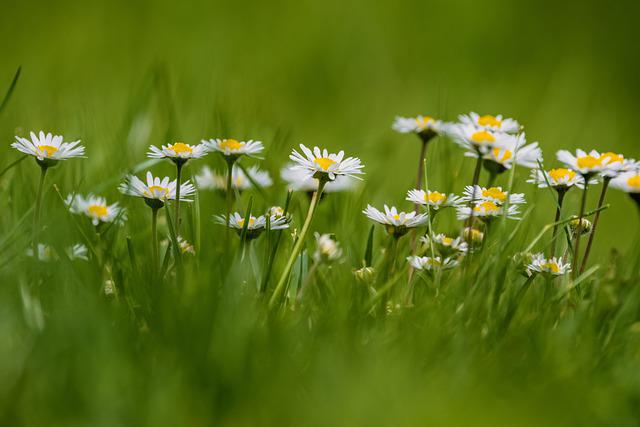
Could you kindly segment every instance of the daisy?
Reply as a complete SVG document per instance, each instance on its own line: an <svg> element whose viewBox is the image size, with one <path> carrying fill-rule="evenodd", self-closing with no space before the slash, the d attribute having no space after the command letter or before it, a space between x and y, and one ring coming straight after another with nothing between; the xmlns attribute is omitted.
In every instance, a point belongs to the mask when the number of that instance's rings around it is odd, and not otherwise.
<svg viewBox="0 0 640 427"><path fill-rule="evenodd" d="M481 201L475 204L473 208L466 206L457 207L457 218L460 220L465 220L473 217L482 219L487 221L500 216L504 215L504 210L503 206L492 201L484 200L486 201ZM521 219L517 216L519 213L517 205L509 204L507 211L507 218L517 220Z"/></svg>
<svg viewBox="0 0 640 427"><path fill-rule="evenodd" d="M514 205L526 203L524 195L523 193L510 194L502 189L502 187L493 187L487 188L476 185L477 186L466 186L463 195L462 200L466 202L472 202L470 201L479 202L488 201L502 206L508 202L509 205Z"/></svg>
<svg viewBox="0 0 640 427"><path fill-rule="evenodd" d="M603 157L598 151L593 150L588 153L580 149L577 149L574 156L569 150L561 150L557 152L557 159L567 167L584 176L591 177L603 171L606 167L611 158L607 156Z"/></svg>
<svg viewBox="0 0 640 427"><path fill-rule="evenodd" d="M368 218L386 227L388 234L398 238L407 233L410 228L420 227L426 225L428 222L428 214L418 214L412 211L408 213L404 212L400 212L394 207L389 208L387 205L384 205L384 213L369 204L363 212Z"/></svg>
<svg viewBox="0 0 640 427"><path fill-rule="evenodd" d="M428 206L436 211L442 208L459 206L463 202L462 198L453 194L447 194L436 191L415 190L408 191L406 199L407 200L419 205Z"/></svg>
<svg viewBox="0 0 640 427"><path fill-rule="evenodd" d="M240 235L245 225L245 217L240 215L237 211L227 218L227 215L218 215L214 216L214 221L221 225L225 225L237 231L238 235ZM263 215L256 217L251 215L248 222L246 238L250 240L258 237L266 228L266 217ZM289 226L287 218L283 216L278 217L274 216L270 216L270 230L277 230L289 228Z"/></svg>
<svg viewBox="0 0 640 427"><path fill-rule="evenodd" d="M446 255L451 255L457 253L464 254L468 252L468 244L464 241L462 237L453 238L449 237L444 234L438 234L433 237L433 243L436 245L439 252ZM420 240L423 244L429 245L432 243L428 236L423 236Z"/></svg>
<svg viewBox="0 0 640 427"><path fill-rule="evenodd" d="M181 253L184 254L189 253L187 254L195 255L195 247L191 244L185 239L181 236L177 236L177 242Z"/></svg>
<svg viewBox="0 0 640 427"><path fill-rule="evenodd" d="M177 164L182 164L191 159L201 158L207 154L207 149L205 144L192 145L181 142L176 142L175 144L163 145L159 148L154 145L150 145L150 150L147 155L151 158L157 158L159 159L166 158L171 160Z"/></svg>
<svg viewBox="0 0 640 427"><path fill-rule="evenodd" d="M285 209L279 206L272 206L267 210L267 214L270 216L278 218L279 217L281 217L285 215Z"/></svg>
<svg viewBox="0 0 640 427"><path fill-rule="evenodd" d="M470 227L466 227L463 231L463 235L466 242L467 242L473 247L477 247L481 245L484 239L484 233L478 229Z"/></svg>
<svg viewBox="0 0 640 427"><path fill-rule="evenodd" d="M428 116L420 116L410 118L400 117L396 117L391 128L397 132L406 134L409 133L414 133L420 136L423 141L426 142L435 136L441 134L446 128L447 124L441 121Z"/></svg>
<svg viewBox="0 0 640 427"><path fill-rule="evenodd" d="M15 135L16 141L10 146L21 152L35 157L39 164L43 167L47 167L54 166L60 160L65 160L78 157L84 157L85 151L84 146L80 145L80 140L69 142L63 142L63 136L55 135L41 131L37 136L34 132L30 132L30 140Z"/></svg>
<svg viewBox="0 0 640 427"><path fill-rule="evenodd" d="M248 168L247 167L248 177L242 169L234 165L232 172L231 187L240 191L250 189L253 185L251 179L261 188L265 188L271 186L273 182L268 172L262 170L258 167L254 165ZM222 174L212 171L207 165L201 169L199 174L195 176L195 181L199 189L226 191L226 174Z"/></svg>
<svg viewBox="0 0 640 427"><path fill-rule="evenodd" d="M634 170L623 173L611 181L611 185L612 187L625 192L629 194L638 205L640 208L640 170Z"/></svg>
<svg viewBox="0 0 640 427"><path fill-rule="evenodd" d="M65 253L70 260L88 260L88 250L85 245L78 243L65 249ZM39 261L48 262L58 259L57 253L55 251L52 247L44 244L37 244L37 258ZM32 248L26 249L26 255L29 257L33 257L34 252Z"/></svg>
<svg viewBox="0 0 640 427"><path fill-rule="evenodd" d="M442 270L452 269L458 265L458 261L454 259L450 258L445 258L443 262L441 257L428 257L410 256L406 259L412 267L418 270L432 271L437 269Z"/></svg>
<svg viewBox="0 0 640 427"><path fill-rule="evenodd" d="M294 191L302 191L312 193L318 189L318 180L308 176L306 171L294 168L294 164L289 164L280 170L280 176L287 184L288 188ZM327 182L323 190L323 193L328 193L352 190L354 187L355 181L346 176L336 176L336 180Z"/></svg>
<svg viewBox="0 0 640 427"><path fill-rule="evenodd" d="M485 168L493 173L501 173L512 168L514 163L520 166L532 169L538 167L538 162L543 160L543 156L538 141L527 145L525 134L522 133L516 136L512 135L506 135L499 139L487 153L483 155L484 163ZM477 158L479 154L475 151L466 152L464 156Z"/></svg>
<svg viewBox="0 0 640 427"><path fill-rule="evenodd" d="M201 141L209 151L215 151L220 153L233 161L243 155L246 155L253 158L264 150L263 142L251 140L245 141L241 141L234 139L210 139Z"/></svg>
<svg viewBox="0 0 640 427"><path fill-rule="evenodd" d="M93 225L97 227L100 223L107 222L115 222L118 224L123 224L127 218L125 209L122 208L116 203L108 205L105 198L96 196L90 194L85 197L78 194L69 194L66 199L65 203L71 212L75 214L81 214L85 215L91 219Z"/></svg>
<svg viewBox="0 0 640 427"><path fill-rule="evenodd" d="M527 182L538 186L538 188L546 188L550 185L554 190L567 190L574 186L581 188L584 188L584 179L581 175L570 169L564 168L556 168L546 171L542 171L539 169L535 169L531 171L530 179L527 180ZM597 184L597 180L593 177L589 184Z"/></svg>
<svg viewBox="0 0 640 427"><path fill-rule="evenodd" d="M316 242L316 250L313 256L314 260L319 263L324 262L328 263L339 260L342 256L343 251L342 250L339 243L332 234L320 234L316 232L314 234Z"/></svg>
<svg viewBox="0 0 640 427"><path fill-rule="evenodd" d="M541 274L550 277L556 277L565 275L571 272L571 267L569 264L565 264L558 258L554 258L546 259L543 254L535 254L530 264L527 265L526 270L529 275L536 274Z"/></svg>
<svg viewBox="0 0 640 427"><path fill-rule="evenodd" d="M501 147L507 139L513 138L513 136L503 133L476 127L470 124L457 124L449 127L447 131L453 142L469 152L476 155L484 155L488 153L495 147Z"/></svg>
<svg viewBox="0 0 640 427"><path fill-rule="evenodd" d="M134 175L128 175L118 189L124 194L131 196L143 198L147 204L154 209L158 209L163 207L167 201L176 199L177 180L171 181L169 177L161 178L152 176L151 172L147 172L146 177L146 183ZM187 198L195 193L195 187L188 181L180 185L180 201L191 202L192 200Z"/></svg>
<svg viewBox="0 0 640 427"><path fill-rule="evenodd" d="M494 116L492 115L485 115L481 116L474 112L470 112L472 113L460 115L459 118L460 122L466 125L471 125L486 130L494 132L501 132L514 134L519 132L521 128L520 124L516 120L509 118L505 118L501 115Z"/></svg>
<svg viewBox="0 0 640 427"><path fill-rule="evenodd" d="M300 143L301 154L294 149L289 158L296 163L292 168L304 172L300 177L309 178L314 178L323 183L334 180L339 176L354 177L352 178L361 179L357 175L363 174L362 168L364 167L361 163L360 159L353 157L344 158L344 151L341 151L336 154L326 151L314 146L313 151Z"/></svg>

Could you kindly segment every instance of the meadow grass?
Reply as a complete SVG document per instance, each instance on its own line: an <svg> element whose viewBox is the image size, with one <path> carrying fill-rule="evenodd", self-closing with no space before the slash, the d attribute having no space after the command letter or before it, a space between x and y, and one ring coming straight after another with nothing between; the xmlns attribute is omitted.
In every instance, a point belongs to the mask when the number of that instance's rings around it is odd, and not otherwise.
<svg viewBox="0 0 640 427"><path fill-rule="evenodd" d="M589 266L575 279L527 281L520 268L519 253L548 250L556 205L553 192L527 185L528 169L500 175L496 184L527 194L521 222L499 220L467 265L435 276L410 272L404 259L411 251L411 234L398 241L395 272L372 286L388 294L374 294L352 274L367 258L379 272L387 268L390 237L361 213L367 204L392 203L411 211L405 191L414 188L420 143L414 136L394 134L389 128L395 114L430 113L450 120L471 109L507 111L525 125L529 139L540 139L548 168L556 149L582 146L638 154L634 137L637 87L624 59L600 39L591 44L583 25L566 25L570 5L553 15L526 4L493 3L504 15L484 17L494 26L479 25L472 10L456 13L444 3L426 9L415 1L375 3L252 3L248 10L223 5L197 4L201 14L163 2L134 5L124 14L125 2L107 2L93 8L66 2L63 12L43 3L30 19L42 23L53 17L50 31L34 25L31 36L16 38L0 70L0 94L9 88L18 65L24 66L10 98L0 108L0 134L6 143L0 163L0 413L1 426L410 425L636 425L640 414L640 251L636 207L619 192L610 191ZM270 172L276 183L268 189L244 191L233 198L234 211L261 213L271 206L288 204L292 229L266 234L248 245L211 218L227 211L223 192L197 191L193 203L181 203L182 233L195 247L196 254L172 255L174 205L161 209L158 222L162 281L152 267L150 210L141 200L123 196L116 190L126 173L176 176L173 163L145 158L148 145L231 135L265 141L264 161L241 159L243 167L255 163ZM326 194L319 203L310 231L335 234L344 251L341 262L314 267L312 235L293 267L286 303L269 310L269 300L293 246L290 232L302 226L311 199L303 192L288 193L278 171L298 142L340 149L363 159L366 175L355 191ZM46 263L24 256L31 244L39 167L9 147L14 137L42 128L84 141L88 159L71 159L49 170L43 193L40 238L57 252L57 260ZM430 142L426 165L429 188L459 193L472 178L474 162L445 137ZM63 198L75 192L101 194L127 208L128 221L97 234L88 219L68 213ZM33 13L26 5L12 4L0 30L4 39ZM480 40L493 36L528 53L479 54ZM186 164L182 177L191 179L205 164L223 172L224 160L213 155ZM433 231L455 234L461 229L453 210L436 215ZM592 8L583 13L589 21L626 20L622 10ZM623 52L634 40L625 26L610 25L610 35ZM64 249L78 241L88 246L89 261L69 259ZM579 211L579 190L568 193L562 218ZM451 35L446 19L426 19L433 15L454 17L470 29ZM547 22L554 31L538 35L537 26L521 25L524 16ZM598 64L604 54L611 55L609 69L623 81L611 81ZM413 45L434 47L432 57L414 54ZM595 209L600 186L587 199L587 212ZM410 285L414 290L413 306L406 306L404 296ZM486 83L480 72L501 77L499 82ZM111 280L116 292L105 295L105 280ZM269 276L270 253L280 239ZM294 298L299 286L306 286L303 300Z"/></svg>

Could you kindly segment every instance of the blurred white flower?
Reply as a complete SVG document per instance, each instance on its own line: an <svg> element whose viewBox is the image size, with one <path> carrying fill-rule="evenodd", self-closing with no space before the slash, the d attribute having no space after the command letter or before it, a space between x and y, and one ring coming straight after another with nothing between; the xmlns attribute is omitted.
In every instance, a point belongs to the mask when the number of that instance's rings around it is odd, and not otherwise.
<svg viewBox="0 0 640 427"><path fill-rule="evenodd" d="M258 166L254 165L247 168L248 176L241 168L234 165L232 171L232 181L231 179L232 188L240 190L246 190L252 188L251 178L259 187L263 188L271 186L273 182L268 172L261 170ZM193 177L199 189L214 190L219 190L226 191L227 181L227 172L219 173L212 171L207 165L201 169L199 174Z"/></svg>
<svg viewBox="0 0 640 427"><path fill-rule="evenodd" d="M69 194L65 202L70 211L75 214L82 214L90 218L94 226L98 225L102 222L117 222L117 224L121 224L125 222L127 218L125 209L120 207L117 203L109 205L104 197L100 197L90 194L85 197L79 194Z"/></svg>
<svg viewBox="0 0 640 427"><path fill-rule="evenodd" d="M363 174L361 160L355 157L344 157L344 151L341 151L336 154L326 151L314 146L313 151L300 143L301 154L294 149L289 158L297 164L291 167L305 173L300 175L302 179L313 178L323 181L333 181L339 176L351 177L360 179L357 175Z"/></svg>
<svg viewBox="0 0 640 427"><path fill-rule="evenodd" d="M316 242L316 250L314 253L313 257L316 262L327 262L327 263L339 260L342 256L342 250L339 243L332 234L320 234L316 232L314 234Z"/></svg>

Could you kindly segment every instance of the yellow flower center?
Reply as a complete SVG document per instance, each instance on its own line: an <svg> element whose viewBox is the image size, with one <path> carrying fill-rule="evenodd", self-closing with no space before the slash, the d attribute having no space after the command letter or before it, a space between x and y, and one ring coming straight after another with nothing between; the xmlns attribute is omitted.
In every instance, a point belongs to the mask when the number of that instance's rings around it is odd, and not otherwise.
<svg viewBox="0 0 640 427"><path fill-rule="evenodd" d="M576 172L572 170L564 168L556 168L558 169L553 169L548 172L549 176L555 181L559 181L563 179L571 180L576 176Z"/></svg>
<svg viewBox="0 0 640 427"><path fill-rule="evenodd" d="M416 125L422 128L426 128L430 122L435 121L432 117L428 116L423 116L425 117L420 117L416 118Z"/></svg>
<svg viewBox="0 0 640 427"><path fill-rule="evenodd" d="M46 157L50 157L59 150L58 149L58 148L48 145L42 145L38 146L38 149L44 153Z"/></svg>
<svg viewBox="0 0 640 427"><path fill-rule="evenodd" d="M487 213L495 213L499 212L499 207L495 203L488 201L484 201L476 206L474 209L477 212L482 212L483 210Z"/></svg>
<svg viewBox="0 0 640 427"><path fill-rule="evenodd" d="M393 215L393 219L395 220L399 220L400 219L400 215L396 214L397 215Z"/></svg>
<svg viewBox="0 0 640 427"><path fill-rule="evenodd" d="M471 136L471 140L477 143L480 143L495 142L495 138L490 132L486 131L480 131L473 133Z"/></svg>
<svg viewBox="0 0 640 427"><path fill-rule="evenodd" d="M635 175L630 178L629 178L627 182L629 186L633 188L640 189L640 175Z"/></svg>
<svg viewBox="0 0 640 427"><path fill-rule="evenodd" d="M254 217L250 217L249 222L249 227L252 227L255 223L255 219ZM246 219L242 218L238 220L238 224L242 227L244 227L245 220Z"/></svg>
<svg viewBox="0 0 640 427"><path fill-rule="evenodd" d="M328 170L330 166L336 163L336 161L327 157L320 157L322 158L317 158L313 161L318 165L324 170Z"/></svg>
<svg viewBox="0 0 640 427"><path fill-rule="evenodd" d="M600 160L606 164L618 163L622 163L624 160L624 156L616 153L610 152L606 152L608 153L602 153L600 157Z"/></svg>
<svg viewBox="0 0 640 427"><path fill-rule="evenodd" d="M168 189L164 187L160 186L152 185L153 186L149 186L149 191L153 197L156 193L160 193L161 195L161 197L166 197L167 193L168 193Z"/></svg>
<svg viewBox="0 0 640 427"><path fill-rule="evenodd" d="M491 198L500 201L498 202L503 202L505 201L507 197L507 193L496 187L492 187L482 191L482 196L487 198Z"/></svg>
<svg viewBox="0 0 640 427"><path fill-rule="evenodd" d="M447 200L447 196L439 192L435 191L431 192L425 193L425 201L433 203L437 203L444 202Z"/></svg>
<svg viewBox="0 0 640 427"><path fill-rule="evenodd" d="M434 266L432 267L437 267L441 266L441 261L437 261L439 260L433 258L429 258L427 261L427 265Z"/></svg>
<svg viewBox="0 0 640 427"><path fill-rule="evenodd" d="M236 181L236 187L241 187L243 185L244 181L243 177L242 176L238 176L235 181Z"/></svg>
<svg viewBox="0 0 640 427"><path fill-rule="evenodd" d="M577 158L577 164L579 168L589 169L597 166L601 166L602 165L603 157L597 158L596 157L589 155L581 157Z"/></svg>
<svg viewBox="0 0 640 427"><path fill-rule="evenodd" d="M506 149L502 150L498 148L494 148L492 152L495 159L500 162L505 162L509 160L512 156L513 154L510 150Z"/></svg>
<svg viewBox="0 0 640 427"><path fill-rule="evenodd" d="M173 151L177 154L186 153L193 153L193 149L187 144L181 142L177 142L177 143L168 146L169 149Z"/></svg>
<svg viewBox="0 0 640 427"><path fill-rule="evenodd" d="M245 144L244 142L241 142L234 139L226 139L221 142L220 141L219 147L224 150L224 149L228 149L231 151L236 151L241 149Z"/></svg>
<svg viewBox="0 0 640 427"><path fill-rule="evenodd" d="M485 115L478 118L478 125L482 126L501 127L502 121L491 115Z"/></svg>
<svg viewBox="0 0 640 427"><path fill-rule="evenodd" d="M106 217L108 215L108 211L107 206L94 204L95 205L90 205L87 209L90 214L94 216L102 218L102 217Z"/></svg>
<svg viewBox="0 0 640 427"><path fill-rule="evenodd" d="M542 268L549 271L553 273L558 273L560 269L559 268L558 264L554 262L548 262L546 263L541 264L541 265Z"/></svg>
<svg viewBox="0 0 640 427"><path fill-rule="evenodd" d="M442 244L446 246L449 246L453 243L454 239L449 237L443 237L442 240Z"/></svg>

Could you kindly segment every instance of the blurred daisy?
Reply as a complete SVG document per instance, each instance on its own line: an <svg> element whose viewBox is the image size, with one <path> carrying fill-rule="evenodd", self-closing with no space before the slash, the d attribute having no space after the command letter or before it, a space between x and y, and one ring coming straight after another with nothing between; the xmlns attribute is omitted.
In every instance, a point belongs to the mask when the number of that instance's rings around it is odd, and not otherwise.
<svg viewBox="0 0 640 427"><path fill-rule="evenodd" d="M511 138L508 134L491 131L468 124L459 124L450 126L447 132L455 143L471 153L479 154L483 156L491 151L495 147L501 147L505 140Z"/></svg>
<svg viewBox="0 0 640 427"><path fill-rule="evenodd" d="M294 164L289 164L281 169L280 176L287 183L287 187L294 191L298 191L313 192L317 190L318 186L318 180L308 176L306 171L294 168ZM323 191L325 193L338 192L352 190L355 185L355 181L346 176L336 176L335 180L327 182Z"/></svg>
<svg viewBox="0 0 640 427"><path fill-rule="evenodd" d="M504 210L503 206L488 200L482 201L475 204L473 208L466 206L457 207L457 218L460 220L465 220L471 217L471 216L485 220L489 220L504 215ZM521 219L517 216L519 213L517 205L510 204L507 211L507 218L517 220Z"/></svg>
<svg viewBox="0 0 640 427"><path fill-rule="evenodd" d="M474 112L470 112L472 113L460 115L459 118L460 122L466 125L469 125L494 132L515 133L519 132L521 128L520 124L515 119L505 118L501 115L494 116L492 115L485 115L481 116Z"/></svg>
<svg viewBox="0 0 640 427"><path fill-rule="evenodd" d="M410 256L406 259L412 267L418 270L426 270L426 271L451 269L457 266L459 264L455 259L445 258L443 262L441 257L430 257Z"/></svg>
<svg viewBox="0 0 640 427"><path fill-rule="evenodd" d="M65 249L65 253L70 260L88 260L88 248L84 245L79 243ZM37 249L38 253L36 258L40 261L47 262L57 260L58 256L54 249L50 246L43 244L38 244ZM26 255L29 257L33 257L33 248L26 249Z"/></svg>
<svg viewBox="0 0 640 427"><path fill-rule="evenodd" d="M272 180L268 172L261 170L258 166L254 165L247 169L249 178L241 168L234 166L232 170L232 188L240 190L240 191L249 189L253 186L251 179L261 188L269 187L273 184ZM194 177L196 183L199 189L214 190L219 190L226 191L226 173L221 174L214 172L207 166L201 169L199 174Z"/></svg>
<svg viewBox="0 0 640 427"><path fill-rule="evenodd" d="M573 186L584 187L584 178L573 170L565 168L557 168L546 171L542 171L539 169L532 170L530 177L526 182L537 185L540 188L547 188L549 185L556 190L567 190ZM597 183L597 181L592 178L589 183Z"/></svg>
<svg viewBox="0 0 640 427"><path fill-rule="evenodd" d="M128 175L118 189L124 194L131 196L143 198L148 205L155 209L163 207L166 202L170 200L175 200L176 194L177 180L171 181L169 177L161 178L152 176L151 172L147 172L146 177L146 183L141 180L136 176L132 175ZM195 193L195 187L187 181L181 185L180 194L180 201L190 202L192 200L187 198Z"/></svg>
<svg viewBox="0 0 640 427"><path fill-rule="evenodd" d="M487 188L475 185L477 186L466 186L463 195L462 200L466 202L476 201L477 202L488 201L499 205L503 205L507 203L511 205L523 204L526 203L524 195L523 193L510 194L502 189L502 187L493 187Z"/></svg>
<svg viewBox="0 0 640 427"><path fill-rule="evenodd" d="M313 178L325 182L334 180L339 176L354 177L352 178L360 179L357 175L363 174L362 168L364 167L361 163L360 159L353 157L344 158L344 151L341 151L336 154L328 152L326 149L322 150L318 147L314 147L313 151L300 143L301 154L294 149L289 158L296 163L292 168L304 172L300 177L309 178Z"/></svg>
<svg viewBox="0 0 640 427"><path fill-rule="evenodd" d="M332 234L320 234L316 232L314 234L316 242L316 250L313 256L314 260L319 263L321 262L330 263L339 260L342 256L343 251L342 250L339 243Z"/></svg>
<svg viewBox="0 0 640 427"><path fill-rule="evenodd" d="M538 167L538 161L542 162L543 156L538 141L527 145L525 134L522 133L516 136L512 135L505 135L496 142L493 147L483 155L484 165L487 170L497 173L501 173L511 168L514 162L520 166L532 169ZM477 151L467 151L464 156L478 158Z"/></svg>
<svg viewBox="0 0 640 427"><path fill-rule="evenodd" d="M435 136L441 134L447 126L444 122L435 119L429 116L418 116L412 118L396 117L392 125L392 129L400 133L414 133L420 136L422 140L426 142Z"/></svg>
<svg viewBox="0 0 640 427"><path fill-rule="evenodd" d="M151 158L167 158L176 163L184 163L191 159L201 158L207 154L207 150L205 144L192 145L181 142L176 142L175 144L163 145L159 148L154 145L150 145L150 150L147 155Z"/></svg>
<svg viewBox="0 0 640 427"><path fill-rule="evenodd" d="M181 253L183 254L187 254L195 255L195 247L191 244L185 239L181 236L177 236L177 242Z"/></svg>
<svg viewBox="0 0 640 427"><path fill-rule="evenodd" d="M127 218L125 209L120 207L117 203L109 205L104 197L100 197L90 194L85 197L78 194L69 194L65 202L70 211L75 214L83 214L90 218L94 226L98 225L102 222L117 222L117 224L123 224Z"/></svg>
<svg viewBox="0 0 640 427"><path fill-rule="evenodd" d="M556 277L565 275L571 272L571 267L569 264L565 264L558 258L546 259L543 254L535 254L530 264L527 265L526 270L529 274L542 274L551 277Z"/></svg>
<svg viewBox="0 0 640 427"><path fill-rule="evenodd" d="M37 136L34 132L30 132L30 140L15 135L16 141L10 146L21 152L35 157L38 162L43 166L53 166L58 160L66 160L70 158L83 157L85 153L85 147L80 145L80 140L71 142L63 142L63 136L55 135L41 131Z"/></svg>
<svg viewBox="0 0 640 427"><path fill-rule="evenodd" d="M266 217L263 215L256 217L251 214L247 227L246 239L252 239L258 237L262 231L266 230ZM228 219L228 226L236 230L240 234L245 225L245 218L235 211ZM285 229L289 227L287 218L283 216L278 217L274 216L270 216L270 230L276 230ZM217 215L213 217L215 222L221 225L227 225L227 219L226 215Z"/></svg>
<svg viewBox="0 0 640 427"><path fill-rule="evenodd" d="M453 238L449 237L444 234L438 234L433 237L433 243L437 246L438 252L444 255L452 255L457 253L464 254L468 252L468 244L464 241L462 237ZM425 245L430 245L431 241L428 236L424 236L420 239Z"/></svg>
<svg viewBox="0 0 640 427"><path fill-rule="evenodd" d="M437 191L431 191L417 190L413 189L408 191L406 199L407 200L423 206L428 206L436 211L442 208L459 206L463 202L462 198L453 194L448 195Z"/></svg>
<svg viewBox="0 0 640 427"><path fill-rule="evenodd" d="M579 148L574 155L567 150L561 150L557 152L557 159L569 168L584 176L590 177L603 171L606 166L606 162L611 158L607 157L602 157L597 151L593 150L587 153Z"/></svg>
<svg viewBox="0 0 640 427"><path fill-rule="evenodd" d="M636 170L623 173L611 181L611 185L612 187L625 192L629 194L632 198L638 205L640 208L640 170Z"/></svg>
<svg viewBox="0 0 640 427"><path fill-rule="evenodd" d="M241 141L234 139L212 139L201 141L209 151L215 151L234 160L243 155L247 155L253 157L263 151L264 147L262 141L247 140L249 141Z"/></svg>
<svg viewBox="0 0 640 427"><path fill-rule="evenodd" d="M369 204L363 212L368 218L376 222L385 226L389 234L397 238L400 237L408 232L410 228L420 227L426 225L428 221L428 214L417 214L413 211L408 213L404 212L400 212L394 207L389 207L384 204L384 213L370 205Z"/></svg>
<svg viewBox="0 0 640 427"><path fill-rule="evenodd" d="M484 239L484 233L478 229L470 227L466 227L463 232L463 236L466 242L470 244L472 248L477 247L481 245Z"/></svg>
<svg viewBox="0 0 640 427"><path fill-rule="evenodd" d="M606 178L614 178L620 174L627 171L631 170L635 167L636 163L634 160L625 159L623 155L611 152L601 153L601 157L604 168L601 173L602 176Z"/></svg>
<svg viewBox="0 0 640 427"><path fill-rule="evenodd" d="M283 208L279 206L272 206L267 210L267 214L270 216L277 218L279 217L283 217L285 214L284 208Z"/></svg>

